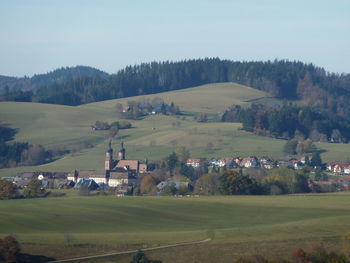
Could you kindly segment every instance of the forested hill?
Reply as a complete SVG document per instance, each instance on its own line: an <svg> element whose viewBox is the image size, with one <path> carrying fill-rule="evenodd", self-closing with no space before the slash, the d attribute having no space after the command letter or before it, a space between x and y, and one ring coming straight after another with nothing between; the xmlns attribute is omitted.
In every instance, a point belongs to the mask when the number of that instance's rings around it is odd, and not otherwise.
<svg viewBox="0 0 350 263"><path fill-rule="evenodd" d="M49 86L56 84L63 84L74 79L88 77L92 78L98 76L106 80L109 76L108 74L100 70L91 67L83 66L77 66L73 67L63 67L47 73L45 74L37 74L30 78L28 77L24 77L20 78L3 76L0 75L0 94L4 94L6 85L10 91L18 90L27 91L34 91L40 87Z"/></svg>
<svg viewBox="0 0 350 263"><path fill-rule="evenodd" d="M282 61L252 62L238 62L214 58L187 60L176 62L156 62L127 67L114 74L110 75L95 73L84 75L71 74L73 75L62 79L53 77L52 83L42 82L42 84L32 96L31 101L59 104L76 105L109 99L162 92L173 90L182 89L209 83L222 82L235 82L268 92L273 96L281 98L301 100L305 105L317 106L343 116L350 117L350 105L348 101L350 97L350 74L342 75L327 72L323 69L310 64L305 64L301 62ZM49 73L54 77L56 71ZM74 69L63 69L69 72ZM46 78L42 75L38 75L42 79ZM11 96L14 101L16 96Z"/></svg>

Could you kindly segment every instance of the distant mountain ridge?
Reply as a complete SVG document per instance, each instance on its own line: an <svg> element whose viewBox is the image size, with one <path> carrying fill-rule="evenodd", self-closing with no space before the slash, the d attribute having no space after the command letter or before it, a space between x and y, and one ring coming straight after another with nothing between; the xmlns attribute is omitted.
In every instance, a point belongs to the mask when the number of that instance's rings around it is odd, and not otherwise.
<svg viewBox="0 0 350 263"><path fill-rule="evenodd" d="M108 79L109 74L98 69L92 67L84 66L78 66L72 67L63 67L44 74L37 74L32 77L12 77L4 76L0 75L0 94L3 94L6 86L8 86L10 90L35 91L39 88L43 86L47 86L55 84L62 84L71 80L84 77L90 77L92 78L98 76L104 79Z"/></svg>
<svg viewBox="0 0 350 263"><path fill-rule="evenodd" d="M155 62L126 67L115 74L108 74L97 69L81 66L59 69L47 74L36 75L31 78L21 78L16 81L12 78L4 77L0 78L0 83L11 83L10 89L33 90L35 94L13 94L2 100L20 100L25 97L26 101L30 101L69 105L77 105L110 99L157 93L188 88L205 84L221 82L234 82L260 90L264 91L275 97L290 100L299 100L302 104L319 108L340 116L350 118L350 74L337 74L327 72L322 68L296 61L283 60L243 62L227 60L223 60L216 58L185 60L177 62Z"/></svg>

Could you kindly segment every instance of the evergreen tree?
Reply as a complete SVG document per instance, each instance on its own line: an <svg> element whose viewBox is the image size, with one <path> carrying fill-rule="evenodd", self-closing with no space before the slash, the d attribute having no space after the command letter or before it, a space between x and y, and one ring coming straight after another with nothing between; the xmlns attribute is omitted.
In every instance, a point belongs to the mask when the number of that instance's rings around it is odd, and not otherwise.
<svg viewBox="0 0 350 263"><path fill-rule="evenodd" d="M321 167L322 165L322 161L320 153L317 151L315 151L312 155L311 160L310 162L311 166L317 167Z"/></svg>

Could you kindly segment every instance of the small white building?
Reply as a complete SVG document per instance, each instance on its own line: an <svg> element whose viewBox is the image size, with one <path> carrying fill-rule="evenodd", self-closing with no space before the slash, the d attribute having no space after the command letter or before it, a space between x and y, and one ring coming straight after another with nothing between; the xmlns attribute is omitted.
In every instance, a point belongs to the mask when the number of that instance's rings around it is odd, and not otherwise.
<svg viewBox="0 0 350 263"><path fill-rule="evenodd" d="M193 166L191 167L197 168L203 165L203 159L195 158L189 158L186 163L189 166Z"/></svg>
<svg viewBox="0 0 350 263"><path fill-rule="evenodd" d="M343 168L343 169L344 174L348 174L346 175L350 174L350 165L345 165Z"/></svg>

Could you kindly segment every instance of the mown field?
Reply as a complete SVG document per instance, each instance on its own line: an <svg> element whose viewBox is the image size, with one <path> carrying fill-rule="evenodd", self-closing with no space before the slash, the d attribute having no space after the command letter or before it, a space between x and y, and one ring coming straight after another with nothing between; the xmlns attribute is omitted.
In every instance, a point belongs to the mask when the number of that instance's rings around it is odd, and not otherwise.
<svg viewBox="0 0 350 263"><path fill-rule="evenodd" d="M74 196L40 199L10 200L0 202L0 234L4 235L10 233L14 234L21 243L24 252L58 259L148 247L187 241L202 240L208 238L213 239L208 243L149 252L150 257L167 262L230 262L239 255L255 253L288 257L291 250L300 246L306 247L316 242L323 242L328 248L346 249L349 244L341 238L350 232L350 193L332 194L276 196L169 197L126 197L104 196L82 197ZM115 256L89 262L130 262L130 256Z"/></svg>
<svg viewBox="0 0 350 263"><path fill-rule="evenodd" d="M227 107L233 104L249 105L249 101L260 100L275 103L266 93L233 83L218 83L178 91L99 102L83 105L76 107L34 103L0 102L0 121L20 130L15 139L19 141L27 141L33 144L41 144L48 148L56 147L70 149L71 153L58 160L44 165L32 167L20 167L8 169L0 169L0 176L10 176L23 171L70 171L74 169L98 169L102 168L107 141L105 131L93 131L89 128L98 120L110 122L117 121L114 111L115 104L119 102L124 104L131 100L138 100L147 98L162 97L168 104L172 101L187 113L178 117L158 115L145 117L141 120L131 121L134 128L120 131L115 144L119 144L121 138L125 141L127 152L127 158L143 160L158 160L171 153L177 145L184 145L190 149L192 157L215 157L230 156L267 155L271 157L279 157L283 155L282 148L286 141L259 136L240 130L241 124L235 123L223 123L217 122L199 123L194 120L194 116L199 112L214 114L222 113ZM318 143L319 148L326 150L322 155L324 161L345 160L350 151L350 144L338 144ZM208 148L207 144L211 143L214 147ZM115 145L116 151L119 145Z"/></svg>

